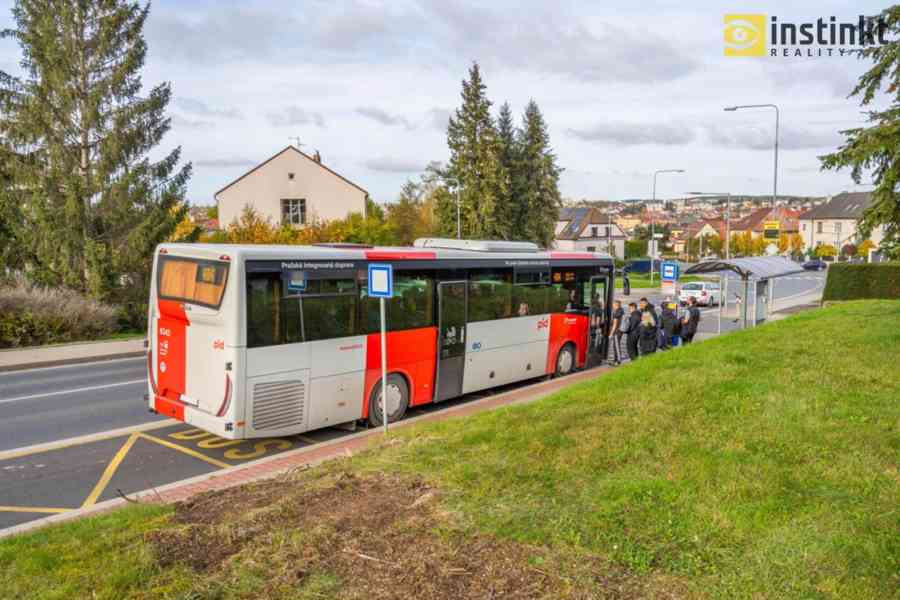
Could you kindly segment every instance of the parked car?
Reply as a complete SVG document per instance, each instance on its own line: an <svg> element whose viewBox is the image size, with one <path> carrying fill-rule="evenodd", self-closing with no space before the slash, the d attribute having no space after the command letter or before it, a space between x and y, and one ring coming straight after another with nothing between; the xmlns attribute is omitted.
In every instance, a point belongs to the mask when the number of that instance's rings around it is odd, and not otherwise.
<svg viewBox="0 0 900 600"><path fill-rule="evenodd" d="M721 292L719 284L715 282L690 282L684 284L681 288L678 299L682 302L687 302L689 298L694 297L699 305L706 306L718 305L721 300Z"/></svg>
<svg viewBox="0 0 900 600"><path fill-rule="evenodd" d="M822 260L823 259L816 258L803 263L802 268L806 270L811 270L818 271L823 270L827 268L827 263Z"/></svg>

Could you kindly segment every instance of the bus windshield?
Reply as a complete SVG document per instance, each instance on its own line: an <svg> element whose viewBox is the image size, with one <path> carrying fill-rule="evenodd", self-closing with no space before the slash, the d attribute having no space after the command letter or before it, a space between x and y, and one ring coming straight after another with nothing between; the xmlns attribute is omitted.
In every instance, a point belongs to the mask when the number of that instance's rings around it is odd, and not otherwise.
<svg viewBox="0 0 900 600"><path fill-rule="evenodd" d="M227 280L229 265L224 262L180 257L160 256L158 271L158 294L161 299L185 302L218 309L221 303Z"/></svg>

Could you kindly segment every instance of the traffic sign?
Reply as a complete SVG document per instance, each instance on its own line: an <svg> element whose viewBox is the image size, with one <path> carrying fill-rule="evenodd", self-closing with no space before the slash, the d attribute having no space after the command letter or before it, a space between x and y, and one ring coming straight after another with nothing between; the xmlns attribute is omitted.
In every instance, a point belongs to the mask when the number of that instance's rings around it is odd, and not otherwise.
<svg viewBox="0 0 900 600"><path fill-rule="evenodd" d="M386 324L386 314L385 299L393 298L393 268L391 264L383 264L373 263L368 265L368 296L379 298L381 336L380 334L381 368L382 373L381 384L381 401L383 425L385 434L387 434L389 415L387 401L387 347Z"/></svg>
<svg viewBox="0 0 900 600"><path fill-rule="evenodd" d="M671 262L663 262L661 268L661 277L663 281L677 281L679 273L679 268L677 263Z"/></svg>
<svg viewBox="0 0 900 600"><path fill-rule="evenodd" d="M393 267L389 264L380 264L374 263L368 265L368 294L370 297L385 298L393 298Z"/></svg>

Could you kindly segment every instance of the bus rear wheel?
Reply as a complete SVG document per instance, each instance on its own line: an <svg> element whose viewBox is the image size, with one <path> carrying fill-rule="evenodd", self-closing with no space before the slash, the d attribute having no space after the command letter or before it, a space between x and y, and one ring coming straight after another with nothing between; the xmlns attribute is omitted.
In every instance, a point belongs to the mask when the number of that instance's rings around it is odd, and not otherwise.
<svg viewBox="0 0 900 600"><path fill-rule="evenodd" d="M404 416L409 404L409 387L404 377L398 374L389 374L387 378L387 408L389 423L400 420ZM373 388L370 395L368 423L374 427L382 426L384 422L382 414L382 390L381 379L379 379Z"/></svg>
<svg viewBox="0 0 900 600"><path fill-rule="evenodd" d="M564 345L558 354L556 362L556 366L554 374L557 377L567 375L573 372L575 367L575 355L574 346L570 343Z"/></svg>

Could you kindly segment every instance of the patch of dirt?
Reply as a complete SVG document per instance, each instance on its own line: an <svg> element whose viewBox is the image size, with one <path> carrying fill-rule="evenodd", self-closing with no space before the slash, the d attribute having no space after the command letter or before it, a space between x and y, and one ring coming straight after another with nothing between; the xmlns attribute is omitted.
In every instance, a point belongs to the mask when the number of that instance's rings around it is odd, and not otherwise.
<svg viewBox="0 0 900 600"><path fill-rule="evenodd" d="M277 480L205 494L175 506L174 526L147 535L162 566L182 561L201 573L215 574L229 569L229 563L247 558L257 564L271 565L271 589L263 597L277 597L284 588L297 590L311 573L326 573L338 577L342 585L336 597L347 599L503 599L560 598L584 599L681 598L676 586L655 586L652 579L636 576L594 557L562 558L550 549L515 543L484 535L466 534L454 529L440 507L440 492L421 481L389 475L359 476L343 472L332 479L315 481Z"/></svg>

